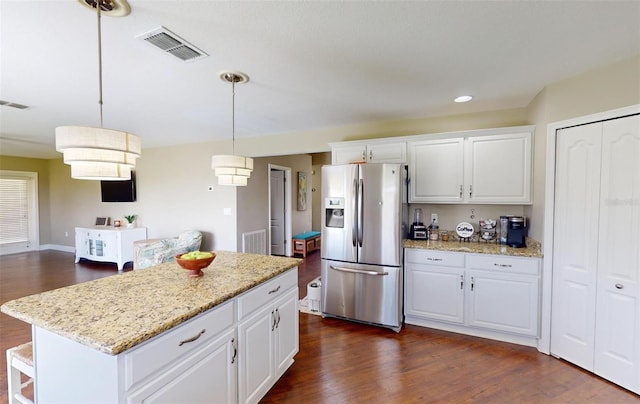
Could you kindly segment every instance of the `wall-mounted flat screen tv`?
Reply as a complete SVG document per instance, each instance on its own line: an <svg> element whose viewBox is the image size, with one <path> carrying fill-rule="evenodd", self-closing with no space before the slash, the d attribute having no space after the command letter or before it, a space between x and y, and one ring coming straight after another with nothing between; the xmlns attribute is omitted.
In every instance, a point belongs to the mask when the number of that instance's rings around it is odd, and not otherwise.
<svg viewBox="0 0 640 404"><path fill-rule="evenodd" d="M131 171L131 180L117 181L101 181L101 194L102 202L136 202L136 183L135 172Z"/></svg>

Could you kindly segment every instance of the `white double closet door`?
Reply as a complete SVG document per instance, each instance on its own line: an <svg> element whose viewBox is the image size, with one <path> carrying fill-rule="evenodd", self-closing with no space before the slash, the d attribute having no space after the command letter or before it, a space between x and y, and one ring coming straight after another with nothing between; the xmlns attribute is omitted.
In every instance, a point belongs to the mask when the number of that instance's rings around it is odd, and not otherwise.
<svg viewBox="0 0 640 404"><path fill-rule="evenodd" d="M559 130L556 137L556 170L554 222L551 353L578 365L630 390L640 394L640 116L635 115Z"/></svg>

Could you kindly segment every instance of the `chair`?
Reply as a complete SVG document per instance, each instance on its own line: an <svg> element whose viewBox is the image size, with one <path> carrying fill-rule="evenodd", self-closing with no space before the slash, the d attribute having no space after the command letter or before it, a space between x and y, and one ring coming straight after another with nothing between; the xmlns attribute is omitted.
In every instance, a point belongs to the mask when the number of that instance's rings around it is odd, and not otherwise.
<svg viewBox="0 0 640 404"><path fill-rule="evenodd" d="M26 387L33 382L34 374L33 360L32 343L30 342L11 348L6 351L7 361L8 400L8 404L24 403L34 403L30 399L24 396L22 389ZM27 376L28 380L22 383L22 374Z"/></svg>
<svg viewBox="0 0 640 404"><path fill-rule="evenodd" d="M176 237L170 238L165 238L141 240L134 242L134 270L145 268L171 261L176 255L192 251L199 250L202 242L202 233L198 231L190 230L183 232Z"/></svg>

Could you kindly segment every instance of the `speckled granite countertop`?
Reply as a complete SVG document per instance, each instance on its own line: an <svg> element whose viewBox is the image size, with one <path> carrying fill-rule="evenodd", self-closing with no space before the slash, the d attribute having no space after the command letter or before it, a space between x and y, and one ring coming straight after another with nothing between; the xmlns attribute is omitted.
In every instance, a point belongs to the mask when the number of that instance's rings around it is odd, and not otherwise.
<svg viewBox="0 0 640 404"><path fill-rule="evenodd" d="M302 263L301 259L229 252L217 252L217 257L208 268L203 269L204 276L197 278L188 278L187 272L172 262L145 269L137 270L13 300L2 305L1 311L9 315L108 354L116 355L141 343L294 267Z"/></svg>
<svg viewBox="0 0 640 404"><path fill-rule="evenodd" d="M540 243L532 239L527 239L526 243L527 247L523 248L513 248L502 244L481 242L477 242L443 241L415 240L406 239L403 243L404 248L410 248L427 249L443 251L472 253L489 254L512 256L540 258L543 257Z"/></svg>

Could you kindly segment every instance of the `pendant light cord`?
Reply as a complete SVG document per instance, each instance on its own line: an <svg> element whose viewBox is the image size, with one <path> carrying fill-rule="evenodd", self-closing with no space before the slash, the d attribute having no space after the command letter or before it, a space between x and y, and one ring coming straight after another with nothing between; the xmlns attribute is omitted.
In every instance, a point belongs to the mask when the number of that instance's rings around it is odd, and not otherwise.
<svg viewBox="0 0 640 404"><path fill-rule="evenodd" d="M102 0L98 0L96 5L98 22L98 47L99 81L99 98L98 105L99 103L100 124L100 128L103 128L103 101L102 78L102 57L101 34L101 4Z"/></svg>
<svg viewBox="0 0 640 404"><path fill-rule="evenodd" d="M235 87L236 81L235 77L232 77L232 154L235 155Z"/></svg>

